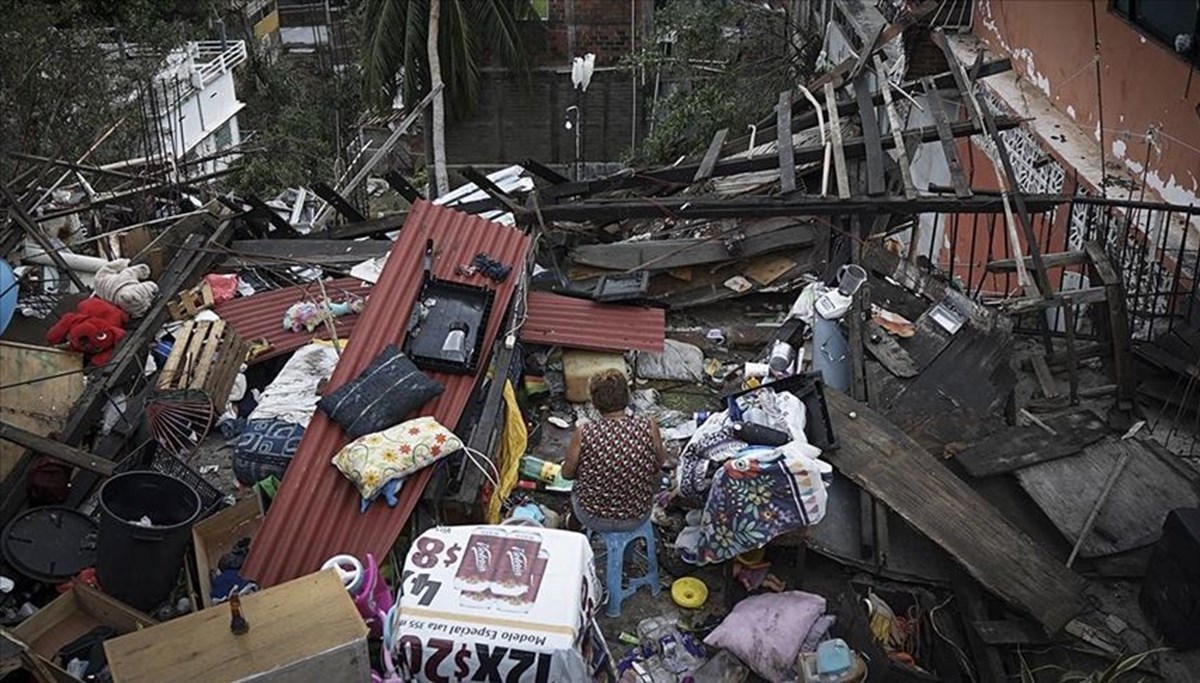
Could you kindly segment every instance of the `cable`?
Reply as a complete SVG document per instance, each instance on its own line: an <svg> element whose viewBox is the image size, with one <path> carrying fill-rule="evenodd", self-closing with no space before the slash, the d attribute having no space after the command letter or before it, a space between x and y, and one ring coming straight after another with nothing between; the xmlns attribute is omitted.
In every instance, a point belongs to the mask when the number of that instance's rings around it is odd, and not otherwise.
<svg viewBox="0 0 1200 683"><path fill-rule="evenodd" d="M464 444L462 448L468 459L488 480L492 484L494 492L499 490L500 486L500 473L490 458L481 452L470 447ZM490 470L484 467L479 463L481 458L490 468Z"/></svg>

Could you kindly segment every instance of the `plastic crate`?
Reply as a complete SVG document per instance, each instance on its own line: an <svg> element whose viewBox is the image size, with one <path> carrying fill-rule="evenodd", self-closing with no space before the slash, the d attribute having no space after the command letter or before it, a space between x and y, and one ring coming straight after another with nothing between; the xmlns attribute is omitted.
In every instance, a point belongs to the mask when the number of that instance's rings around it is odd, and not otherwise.
<svg viewBox="0 0 1200 683"><path fill-rule="evenodd" d="M197 521L208 517L220 509L225 501L225 494L208 482L185 462L174 456L155 448L150 452L140 452L136 451L120 462L114 469L114 473L122 473L130 471L143 470L155 471L175 478L192 487L200 498L201 511Z"/></svg>

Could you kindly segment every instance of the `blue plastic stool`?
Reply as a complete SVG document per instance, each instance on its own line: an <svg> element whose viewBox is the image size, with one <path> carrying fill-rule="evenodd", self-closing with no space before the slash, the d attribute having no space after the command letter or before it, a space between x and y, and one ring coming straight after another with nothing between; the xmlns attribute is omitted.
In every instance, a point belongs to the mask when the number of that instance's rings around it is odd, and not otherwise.
<svg viewBox="0 0 1200 683"><path fill-rule="evenodd" d="M606 613L610 617L620 617L621 603L636 592L640 587L648 585L651 589L652 595L657 596L662 592L659 582L653 524L648 520L639 527L631 531L623 532L597 532L605 543L606 561L606 590L608 595ZM630 577L626 587L623 575L625 552L629 544L639 538L644 539L646 546L645 558L648 568L647 574L639 577Z"/></svg>

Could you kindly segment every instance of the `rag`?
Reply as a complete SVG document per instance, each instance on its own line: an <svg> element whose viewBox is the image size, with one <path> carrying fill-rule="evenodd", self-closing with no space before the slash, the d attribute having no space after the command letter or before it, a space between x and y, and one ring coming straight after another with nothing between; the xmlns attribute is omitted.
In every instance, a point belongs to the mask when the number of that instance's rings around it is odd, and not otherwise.
<svg viewBox="0 0 1200 683"><path fill-rule="evenodd" d="M471 264L474 269L497 283L504 282L510 274L512 267L492 258L486 252L481 252L476 254Z"/></svg>

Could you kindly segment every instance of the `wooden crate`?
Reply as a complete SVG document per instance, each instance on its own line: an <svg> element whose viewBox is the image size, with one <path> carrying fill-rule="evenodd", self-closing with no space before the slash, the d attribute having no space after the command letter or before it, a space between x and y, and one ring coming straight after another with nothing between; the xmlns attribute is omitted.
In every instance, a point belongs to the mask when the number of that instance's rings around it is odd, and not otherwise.
<svg viewBox="0 0 1200 683"><path fill-rule="evenodd" d="M217 410L223 408L242 364L247 356L250 345L222 320L185 323L177 334L173 348L159 376L158 390L200 390L208 396Z"/></svg>
<svg viewBox="0 0 1200 683"><path fill-rule="evenodd" d="M200 597L204 607L211 607L211 572L217 566L221 556L231 551L240 539L248 537L252 539L262 524L263 515L259 497L256 493L196 524L192 530Z"/></svg>
<svg viewBox="0 0 1200 683"><path fill-rule="evenodd" d="M241 598L242 611L249 625L249 632L239 636L230 631L230 607L224 604L193 613L145 630L107 641L104 646L115 683L160 683L164 681L253 681L257 683L297 682L354 683L370 680L367 627L335 572L327 569Z"/></svg>
<svg viewBox="0 0 1200 683"><path fill-rule="evenodd" d="M84 635L98 626L109 626L119 634L126 634L157 624L154 619L103 593L84 585L77 584L41 609L12 630L12 634L28 645L33 652L42 657L60 680L74 681L79 679L72 677L62 668L50 663L56 653L65 645Z"/></svg>

